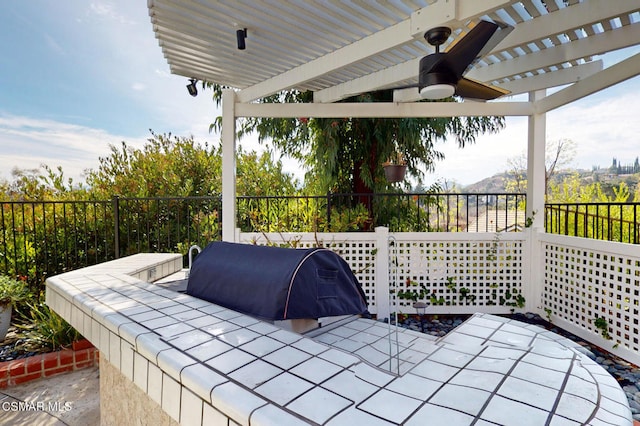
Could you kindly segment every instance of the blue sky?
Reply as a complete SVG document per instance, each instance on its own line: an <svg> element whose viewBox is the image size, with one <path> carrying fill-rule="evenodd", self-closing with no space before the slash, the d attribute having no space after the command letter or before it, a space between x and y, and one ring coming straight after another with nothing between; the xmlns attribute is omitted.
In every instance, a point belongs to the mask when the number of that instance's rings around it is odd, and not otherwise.
<svg viewBox="0 0 640 426"><path fill-rule="evenodd" d="M172 75L154 36L148 15L146 1L29 0L0 2L0 178L9 179L14 166L24 169L37 168L42 162L52 167L62 166L66 176L80 180L84 169L97 167L99 157L109 154L109 144L118 145L123 141L139 148L149 136L149 128L158 133L170 132L182 136L193 135L197 140L217 144L220 136L208 134L208 126L219 113L208 93L194 98L188 95L185 87L187 78ZM633 161L640 153L636 128L640 80L636 78L548 114L547 140L570 138L576 143L578 152L573 165L586 169L594 165L609 166L614 156L624 163ZM467 184L507 169L507 160L526 151L526 118L508 118L507 128L498 135L481 136L476 143L462 150L449 143L440 146L447 156L428 180L451 179ZM248 149L259 148L254 139L240 141ZM295 163L284 162L291 173L299 170Z"/></svg>

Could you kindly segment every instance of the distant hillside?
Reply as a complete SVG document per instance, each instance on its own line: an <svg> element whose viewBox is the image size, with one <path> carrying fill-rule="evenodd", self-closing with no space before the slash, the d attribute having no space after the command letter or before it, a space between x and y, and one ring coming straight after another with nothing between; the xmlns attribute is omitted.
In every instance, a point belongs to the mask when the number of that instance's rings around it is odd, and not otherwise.
<svg viewBox="0 0 640 426"><path fill-rule="evenodd" d="M466 193L505 193L505 182L508 178L508 173L501 173L490 177L482 179L482 180L472 184L462 187L461 192Z"/></svg>
<svg viewBox="0 0 640 426"><path fill-rule="evenodd" d="M626 183L632 193L637 189L640 178L640 174L613 174L600 169L596 170L585 170L563 170L555 174L554 179L557 183L565 178L577 172L582 182L586 185L596 182L599 182L603 190L609 195L613 196L613 188L617 188L621 182ZM506 193L505 184L510 178L509 174L504 172L481 180L475 183L462 187L460 192L467 193Z"/></svg>

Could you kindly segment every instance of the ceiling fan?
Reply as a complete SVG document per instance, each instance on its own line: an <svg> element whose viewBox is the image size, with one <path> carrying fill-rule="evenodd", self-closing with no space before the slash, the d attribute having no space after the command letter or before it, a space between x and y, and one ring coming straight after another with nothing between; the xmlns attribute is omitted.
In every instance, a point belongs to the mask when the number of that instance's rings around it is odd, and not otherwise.
<svg viewBox="0 0 640 426"><path fill-rule="evenodd" d="M464 77L465 72L478 60L489 52L513 30L512 26L499 22L492 22L481 20L463 37L452 43L446 52L440 52L440 46L451 36L451 29L447 27L436 27L427 31L424 36L428 43L435 47L435 53L426 56L421 59L419 65L419 81L418 86L420 97L424 99L442 99L455 95L465 98L484 100L492 100L510 92L500 88L475 81Z"/></svg>

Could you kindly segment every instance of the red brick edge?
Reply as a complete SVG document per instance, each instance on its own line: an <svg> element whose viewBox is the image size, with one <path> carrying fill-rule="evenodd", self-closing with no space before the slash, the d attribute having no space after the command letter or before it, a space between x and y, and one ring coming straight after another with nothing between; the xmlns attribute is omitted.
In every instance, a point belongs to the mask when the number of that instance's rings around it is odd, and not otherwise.
<svg viewBox="0 0 640 426"><path fill-rule="evenodd" d="M62 373L81 369L98 365L99 359L99 352L87 339L74 343L71 349L65 349L55 352L39 354L26 358L9 361L0 363L0 389L18 385L29 381Z"/></svg>

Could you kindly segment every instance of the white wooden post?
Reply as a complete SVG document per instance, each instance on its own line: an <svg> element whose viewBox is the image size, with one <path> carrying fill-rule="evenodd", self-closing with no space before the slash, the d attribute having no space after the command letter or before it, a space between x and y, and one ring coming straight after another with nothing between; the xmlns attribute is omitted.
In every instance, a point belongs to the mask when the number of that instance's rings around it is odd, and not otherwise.
<svg viewBox="0 0 640 426"><path fill-rule="evenodd" d="M537 113L529 116L528 122L527 193L526 218L533 219L527 233L527 248L529 255L524 257L528 259L528 267L523 270L529 273L523 278L525 291L526 307L527 311L542 313L541 304L541 298L544 278L543 269L542 249L538 238L540 232L544 232L545 200L546 185L545 176L546 171L545 164L546 140L546 113ZM529 93L529 101L535 103L545 97L547 91L543 90Z"/></svg>
<svg viewBox="0 0 640 426"><path fill-rule="evenodd" d="M376 247L377 251L375 263L375 289L376 311L377 319L389 318L390 314L389 297L390 299L389 288L389 233L387 227L375 227Z"/></svg>
<svg viewBox="0 0 640 426"><path fill-rule="evenodd" d="M232 89L224 89L222 95L222 131L221 135L222 139L222 241L234 242L236 235L236 156L235 148L236 146L235 137L235 91Z"/></svg>

